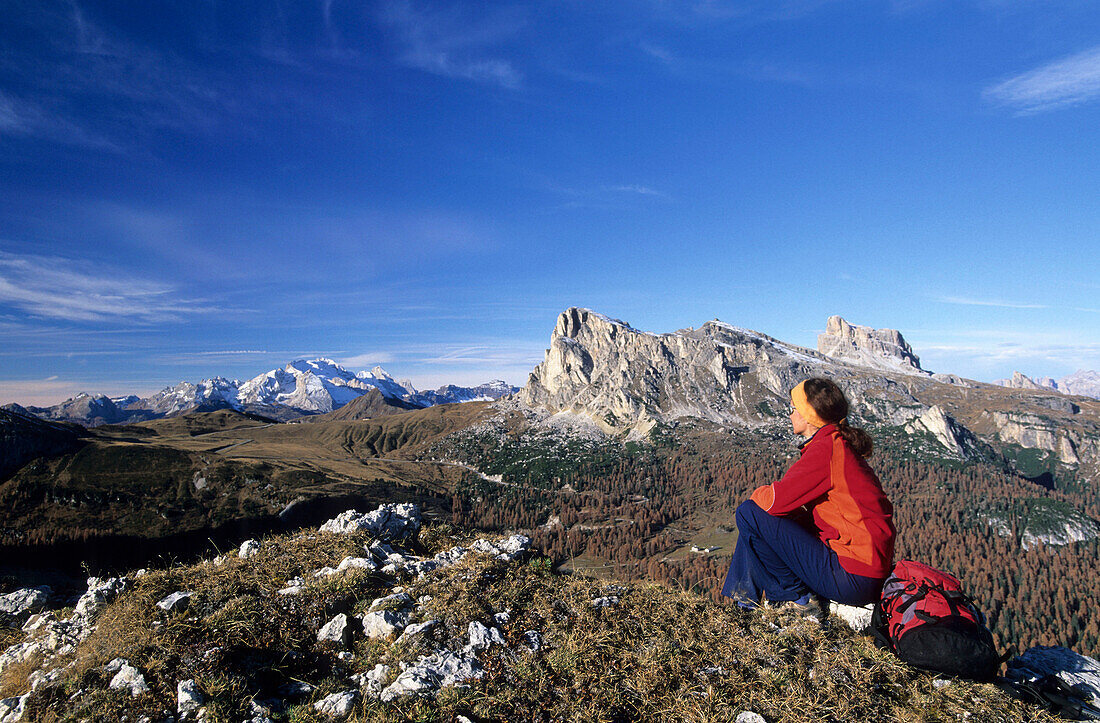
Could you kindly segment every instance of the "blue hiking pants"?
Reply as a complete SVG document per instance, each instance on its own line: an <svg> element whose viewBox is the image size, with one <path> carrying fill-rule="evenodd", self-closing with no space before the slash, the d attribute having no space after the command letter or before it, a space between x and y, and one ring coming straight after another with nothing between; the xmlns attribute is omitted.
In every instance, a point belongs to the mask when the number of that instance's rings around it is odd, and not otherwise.
<svg viewBox="0 0 1100 723"><path fill-rule="evenodd" d="M843 604L864 605L879 599L883 579L850 574L840 565L837 554L812 533L792 519L773 516L764 511L750 499L741 504L736 511L736 520L739 536L722 592L725 596L753 603L760 602L762 592L773 602L798 600L808 593L813 593Z"/></svg>

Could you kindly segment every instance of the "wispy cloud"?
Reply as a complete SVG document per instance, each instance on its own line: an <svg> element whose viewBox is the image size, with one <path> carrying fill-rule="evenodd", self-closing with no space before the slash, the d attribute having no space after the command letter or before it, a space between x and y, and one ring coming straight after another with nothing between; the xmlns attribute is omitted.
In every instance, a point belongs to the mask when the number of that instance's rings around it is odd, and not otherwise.
<svg viewBox="0 0 1100 723"><path fill-rule="evenodd" d="M0 251L0 304L8 304L32 316L76 322L131 321L150 323L177 320L188 315L218 311L213 307L179 297L173 287L151 280L132 277L111 269L97 267L93 264L63 258L31 255L19 255Z"/></svg>
<svg viewBox="0 0 1100 723"><path fill-rule="evenodd" d="M1054 62L1049 63L986 88L982 95L991 102L1015 108L1022 114L1043 112L1086 102L1100 96L1100 45Z"/></svg>
<svg viewBox="0 0 1100 723"><path fill-rule="evenodd" d="M472 81L514 90L523 86L524 76L510 60L500 57L489 49L514 36L524 24L522 17L514 12L499 11L475 15L462 13L458 10L447 11L417 7L408 0L388 3L379 15L382 22L394 31L401 46L397 61L407 66L442 76Z"/></svg>
<svg viewBox="0 0 1100 723"><path fill-rule="evenodd" d="M10 380L0 379L0 404L15 403L25 406L49 406L61 402L82 392L120 396L134 392L114 381L105 385L67 379L63 379L54 375L43 379L23 380Z"/></svg>
<svg viewBox="0 0 1100 723"><path fill-rule="evenodd" d="M346 368L353 370L357 370L392 362L395 358L390 352L366 352L350 356L337 356L336 361Z"/></svg>
<svg viewBox="0 0 1100 723"><path fill-rule="evenodd" d="M1018 303L992 299L979 299L967 297L949 296L935 297L936 301L943 303L961 305L1018 309L1046 309L1050 307L1042 304L1034 304Z"/></svg>
<svg viewBox="0 0 1100 723"><path fill-rule="evenodd" d="M668 194L652 188L643 185L633 184L611 186L607 190L623 193L630 193L645 196L664 198L669 198Z"/></svg>
<svg viewBox="0 0 1100 723"><path fill-rule="evenodd" d="M122 149L118 144L63 117L34 102L8 95L0 90L0 136L34 137L78 147L118 152Z"/></svg>

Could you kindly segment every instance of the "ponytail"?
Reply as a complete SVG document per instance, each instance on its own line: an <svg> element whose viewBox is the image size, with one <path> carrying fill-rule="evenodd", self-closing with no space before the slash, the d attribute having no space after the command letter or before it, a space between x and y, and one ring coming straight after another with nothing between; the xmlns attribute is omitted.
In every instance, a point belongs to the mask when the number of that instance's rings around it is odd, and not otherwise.
<svg viewBox="0 0 1100 723"><path fill-rule="evenodd" d="M843 392L835 382L822 378L810 378L804 382L803 387L807 401L821 420L836 424L838 433L848 444L854 453L864 458L870 457L873 450L873 440L865 430L850 426L847 422L849 403Z"/></svg>
<svg viewBox="0 0 1100 723"><path fill-rule="evenodd" d="M846 419L842 419L836 423L837 427L838 433L848 444L854 453L863 458L869 458L873 452L873 441L869 434L861 428L849 426Z"/></svg>

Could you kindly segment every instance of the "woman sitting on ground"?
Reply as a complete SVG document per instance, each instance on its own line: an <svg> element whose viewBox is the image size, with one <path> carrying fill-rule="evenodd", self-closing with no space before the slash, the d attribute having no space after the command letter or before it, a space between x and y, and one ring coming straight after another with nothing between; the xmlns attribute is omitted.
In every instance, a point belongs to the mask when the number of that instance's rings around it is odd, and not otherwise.
<svg viewBox="0 0 1100 723"><path fill-rule="evenodd" d="M892 520L892 507L866 460L872 452L872 440L864 430L847 425L848 402L840 388L830 380L811 377L791 390L792 409L790 417L794 433L805 437L799 458L779 481L756 489L749 500L737 507L736 520L739 536L722 592L745 606L760 604L762 594L771 602L793 601L800 605L810 605L815 595L847 605L864 605L878 599L883 581L891 571L896 532Z"/></svg>

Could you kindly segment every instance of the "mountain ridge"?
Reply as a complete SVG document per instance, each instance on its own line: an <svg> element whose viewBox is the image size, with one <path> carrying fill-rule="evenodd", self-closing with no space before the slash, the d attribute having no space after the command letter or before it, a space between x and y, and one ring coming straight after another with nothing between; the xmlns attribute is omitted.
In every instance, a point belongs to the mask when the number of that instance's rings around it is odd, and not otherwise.
<svg viewBox="0 0 1100 723"><path fill-rule="evenodd" d="M419 391L408 381L399 382L379 365L368 371L351 372L332 359L321 357L314 359L298 359L244 381L217 376L196 383L182 382L144 398L133 395L112 398L84 393L49 407L25 407L25 411L45 420L73 422L88 426L130 423L174 416L192 411L208 411L225 408L287 421L307 416L329 414L376 389L387 400L401 403L395 407L423 408L439 404L495 400L519 390L500 380L495 380L473 387L445 385L435 390Z"/></svg>

